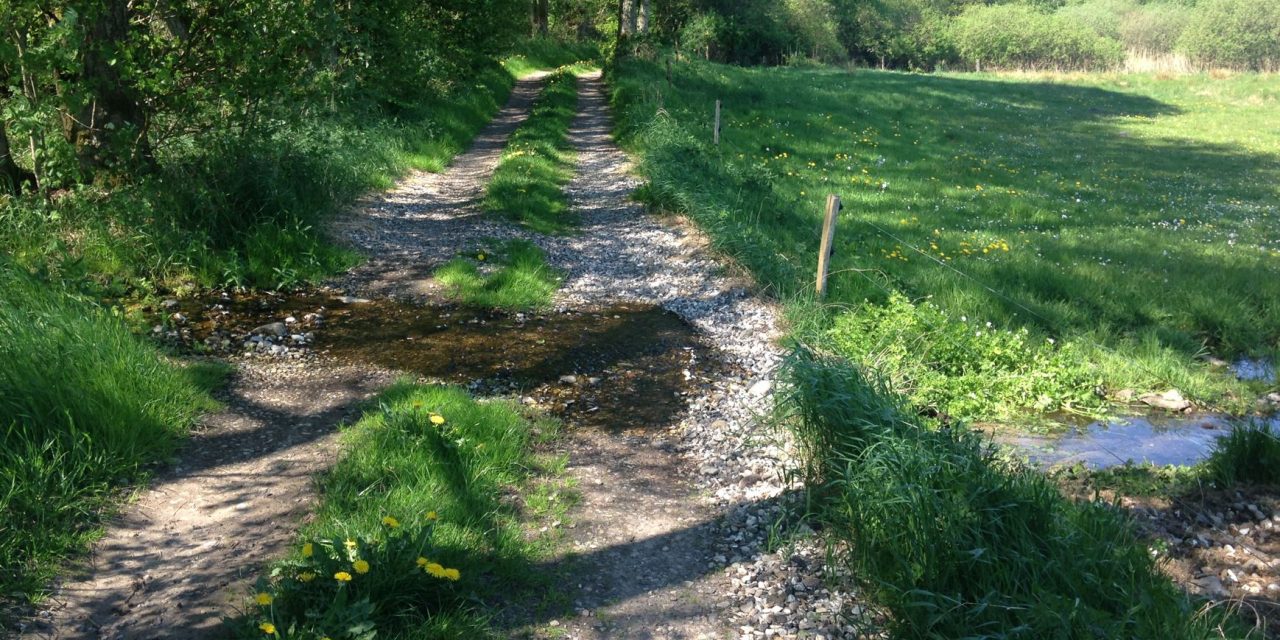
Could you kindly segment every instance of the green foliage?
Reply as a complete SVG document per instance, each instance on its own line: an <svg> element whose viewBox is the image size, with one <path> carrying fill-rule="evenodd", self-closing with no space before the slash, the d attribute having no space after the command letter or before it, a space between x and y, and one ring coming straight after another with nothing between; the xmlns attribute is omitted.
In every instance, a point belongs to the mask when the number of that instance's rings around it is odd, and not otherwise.
<svg viewBox="0 0 1280 640"><path fill-rule="evenodd" d="M326 218L369 189L384 188L409 167L440 171L495 114L512 81L509 74L492 64L446 95L426 100L400 119L332 113L309 121L283 125L271 132L204 136L202 144L170 148L156 174L109 190L90 186L74 187L51 204L34 195L0 201L0 248L28 267L49 272L59 279L89 281L121 290L192 281L205 286L224 285L286 287L318 279L353 265L355 256L330 244L320 230Z"/></svg>
<svg viewBox="0 0 1280 640"><path fill-rule="evenodd" d="M462 389L443 386L418 386L403 381L382 394L369 412L344 436L346 454L321 482L322 500L316 519L301 532L297 555L278 563L256 591L269 596L237 623L240 637L263 638L262 624L270 622L279 638L318 638L327 635L335 640L374 637L486 637L483 614L476 607L511 589L546 587L533 567L552 540L526 535L521 522L530 517L561 517L567 505L564 497L536 503L545 510L522 513L519 505L503 496L532 489L539 477L556 471L534 457L530 448L537 439L552 437L556 425L546 422L530 423L513 404L475 401Z"/></svg>
<svg viewBox="0 0 1280 640"><path fill-rule="evenodd" d="M932 430L911 415L884 385L845 360L819 357L801 349L788 363L794 429L802 448L815 518L822 523L833 554L887 613L894 637L1049 637L1218 638L1218 614L1197 614L1185 595L1159 571L1145 544L1123 514L1098 502L1069 502L1042 474L996 455L980 435L963 428Z"/></svg>
<svg viewBox="0 0 1280 640"><path fill-rule="evenodd" d="M496 252L479 249L460 256L438 268L433 276L449 288L451 296L470 306L517 310L545 308L560 284L560 276L546 264L544 251L532 243L524 240L511 240ZM486 273L480 270L487 265Z"/></svg>
<svg viewBox="0 0 1280 640"><path fill-rule="evenodd" d="M1173 53L1192 16L1192 10L1189 6L1168 2L1146 4L1136 7L1122 18L1120 26L1120 38L1125 47L1133 51L1160 54Z"/></svg>
<svg viewBox="0 0 1280 640"><path fill-rule="evenodd" d="M826 336L834 348L858 362L871 363L890 376L894 388L908 394L914 404L948 415L1012 418L1029 407L1042 413L1067 412L1095 413L1104 411L1109 401L1094 390L1103 387L1098 369L1086 358L1087 354L1071 344L1056 345L1043 336L1033 334L1025 327L1009 330L978 321L950 317L929 301L913 304L900 294L894 294L883 304L868 304L851 312L838 314Z"/></svg>
<svg viewBox="0 0 1280 640"><path fill-rule="evenodd" d="M1264 423L1240 424L1228 434L1219 440L1210 458L1204 463L1206 476L1226 486L1242 483L1266 485L1280 485L1280 436L1270 424Z"/></svg>
<svg viewBox="0 0 1280 640"><path fill-rule="evenodd" d="M1136 75L1044 82L982 76L737 68L700 62L675 65L672 89L666 87L665 68L626 60L610 72L620 134L649 183L641 194L651 205L685 212L706 231L717 248L731 255L803 320L801 339L839 346L842 353L883 371L919 404L935 406L955 417L982 419L1067 407L1091 413L1107 406L1099 392L1179 389L1202 407L1244 411L1259 391L1203 364L1205 351L1221 357L1271 353L1280 343L1280 281L1273 211L1280 139L1267 124L1276 117L1275 84L1261 75L1218 80L1203 75L1174 81ZM811 302L824 196L838 193L844 200L825 308ZM724 130L720 147L710 144L712 104L724 100ZM969 340L959 332L961 319L986 337ZM896 293L916 303L889 305Z"/></svg>
<svg viewBox="0 0 1280 640"><path fill-rule="evenodd" d="M1272 2L1258 2L1251 0L1206 0L1197 5L1178 45L1179 50L1201 65L1258 71L1280 69L1280 4Z"/></svg>
<svg viewBox="0 0 1280 640"><path fill-rule="evenodd" d="M1060 15L1041 12L1023 5L1009 4L970 7L957 17L952 26L952 34L957 52L963 60L974 63L985 69L1047 68L1052 69L1112 69L1122 62L1123 54L1119 43L1100 35L1081 22L1075 22Z"/></svg>
<svg viewBox="0 0 1280 640"><path fill-rule="evenodd" d="M586 41L569 41L550 38L531 38L520 42L504 57L502 64L513 77L520 78L540 69L555 69L571 66L579 67L599 64L604 57L597 43Z"/></svg>
<svg viewBox="0 0 1280 640"><path fill-rule="evenodd" d="M547 78L546 85L527 119L511 136L502 157L487 186L483 205L487 211L505 216L541 233L559 234L568 233L577 224L562 188L571 180L576 156L568 140L568 131L577 109L577 79L571 68L563 68Z"/></svg>
<svg viewBox="0 0 1280 640"><path fill-rule="evenodd" d="M218 368L197 364L179 367L162 359L153 348L131 334L120 318L0 261L0 417L0 512L6 514L0 520L0 591L5 597L36 598L63 558L88 543L119 490L143 477L149 465L164 460L199 413L214 407L206 392L220 377Z"/></svg>

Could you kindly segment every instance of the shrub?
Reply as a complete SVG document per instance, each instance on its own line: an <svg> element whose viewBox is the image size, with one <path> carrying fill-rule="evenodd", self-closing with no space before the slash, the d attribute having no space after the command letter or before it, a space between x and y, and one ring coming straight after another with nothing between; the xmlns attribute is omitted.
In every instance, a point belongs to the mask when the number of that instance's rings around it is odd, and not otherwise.
<svg viewBox="0 0 1280 640"><path fill-rule="evenodd" d="M1120 38L1126 49L1151 54L1164 54L1173 52L1191 17L1191 9L1187 6L1170 3L1159 3L1139 6L1124 16L1120 25Z"/></svg>
<svg viewBox="0 0 1280 640"><path fill-rule="evenodd" d="M1016 69L1020 68L1091 69L1110 69L1119 65L1124 56L1119 42L1098 35L1085 25L1057 15L1044 13L1023 5L994 5L990 6L972 6L954 20L951 36L959 56L984 68Z"/></svg>
<svg viewBox="0 0 1280 640"><path fill-rule="evenodd" d="M1137 8L1136 3L1131 0L1091 0L1082 3L1063 6L1055 12L1059 18L1088 27L1094 33L1105 38L1116 40L1120 39L1121 27L1124 17Z"/></svg>
<svg viewBox="0 0 1280 640"><path fill-rule="evenodd" d="M1185 31L1178 42L1178 49L1200 65L1260 71L1280 69L1280 3L1249 0L1208 0L1196 6Z"/></svg>

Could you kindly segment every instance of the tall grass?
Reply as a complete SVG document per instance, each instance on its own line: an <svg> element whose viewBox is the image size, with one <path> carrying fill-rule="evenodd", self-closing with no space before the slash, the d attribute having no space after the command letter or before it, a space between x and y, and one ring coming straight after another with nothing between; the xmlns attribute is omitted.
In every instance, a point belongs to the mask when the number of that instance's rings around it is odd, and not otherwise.
<svg viewBox="0 0 1280 640"><path fill-rule="evenodd" d="M487 211L507 217L541 233L560 234L569 232L577 223L562 188L571 180L576 156L568 140L568 130L576 113L577 101L577 80L572 69L565 67L550 75L528 118L511 136L499 164L487 185L484 206Z"/></svg>
<svg viewBox="0 0 1280 640"><path fill-rule="evenodd" d="M1184 594L1159 572L1150 553L1125 515L1107 505L1067 501L1042 474L998 455L981 435L961 428L930 430L883 385L855 364L800 349L789 360L790 402L816 516L833 542L832 551L888 614L896 638L1219 638L1218 619L1197 613Z"/></svg>
<svg viewBox="0 0 1280 640"><path fill-rule="evenodd" d="M314 521L300 532L298 553L283 561L258 586L273 598L236 624L243 637L262 638L262 623L272 624L284 638L351 637L339 635L353 627L388 638L462 638L497 637L485 625L493 611L484 609L496 594L546 585L551 576L539 576L531 566L552 544L551 538L526 534L525 523L532 518L562 516L569 503L556 476L563 471L563 459L535 457L532 445L555 436L555 423L526 419L517 406L502 402L478 402L456 387L415 385L402 381L379 396L371 410L344 435L345 456L321 481L322 501ZM349 581L334 580L338 570L347 572ZM458 570L454 577L442 573L444 569Z"/></svg>
<svg viewBox="0 0 1280 640"><path fill-rule="evenodd" d="M184 431L201 412L214 406L206 392L218 379L218 368L195 365L179 367L162 359L153 348L131 334L119 317L27 275L20 269L0 261L0 514L0 594L25 600L38 594L61 560L95 535L96 527L120 490L144 476L150 464L165 460Z"/></svg>
<svg viewBox="0 0 1280 640"><path fill-rule="evenodd" d="M1226 436L1219 439L1209 459L1204 462L1204 475L1224 486L1230 486L1241 483L1264 485L1280 485L1280 434L1268 423L1253 422L1239 425Z"/></svg>

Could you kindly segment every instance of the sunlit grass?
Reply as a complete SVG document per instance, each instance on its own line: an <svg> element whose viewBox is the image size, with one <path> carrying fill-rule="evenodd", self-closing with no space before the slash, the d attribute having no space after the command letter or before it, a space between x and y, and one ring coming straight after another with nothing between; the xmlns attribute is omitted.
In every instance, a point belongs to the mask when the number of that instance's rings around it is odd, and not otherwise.
<svg viewBox="0 0 1280 640"><path fill-rule="evenodd" d="M637 153L651 185L644 193L655 205L685 210L799 314L809 313L824 198L831 192L843 197L825 322L809 322L808 340L843 343L846 354L870 365L899 353L921 355L940 351L935 339L960 329L996 335L990 350L960 354L986 374L952 386L938 408L964 417L1010 417L1029 410L1099 412L1117 390L1178 387L1206 406L1238 411L1249 407L1257 391L1204 364L1203 357L1274 356L1280 346L1280 132L1270 123L1280 118L1280 82L1273 76L1039 75L928 75L825 69L745 69L702 63L677 64L673 88L656 64L626 60L611 76L624 142ZM906 315L912 322L879 327L889 344L838 331L844 315L865 326L865 312L884 306L896 292L940 311ZM1069 367L990 367L1004 341L1031 343L1041 361L1062 363L1062 349L1074 351ZM983 382L1010 375L1040 377L1045 386L1033 394L1005 393ZM910 370L886 370L905 391L938 387ZM714 100L724 103L722 145L710 146ZM945 362L916 357L915 364L950 379Z"/></svg>
<svg viewBox="0 0 1280 640"><path fill-rule="evenodd" d="M563 188L571 179L576 156L568 140L568 129L576 113L577 101L577 79L571 69L561 69L547 78L545 87L535 103L528 119L512 134L498 166L487 185L484 206L487 211L505 216L541 233L560 234L571 232L577 219L570 210Z"/></svg>
<svg viewBox="0 0 1280 640"><path fill-rule="evenodd" d="M560 276L546 264L544 252L530 241L515 240L503 244L496 252L478 249L459 256L437 269L433 276L448 288L450 296L469 306L518 310L542 308L548 306L560 282Z"/></svg>
<svg viewBox="0 0 1280 640"><path fill-rule="evenodd" d="M268 622L281 631L297 625L286 637L335 636L360 622L380 637L487 638L503 637L487 625L512 593L544 593L558 576L535 565L558 545L557 529L541 535L531 533L534 522L562 520L573 499L563 474L564 458L536 455L533 447L556 436L557 423L526 416L517 405L499 401L478 401L457 387L417 385L402 381L375 398L369 411L344 434L344 457L321 480L322 499L314 521L301 530L296 552L259 584L258 591L273 596L240 621L243 637L262 637L260 625ZM453 576L431 575L431 563L458 571ZM348 574L335 580L337 569ZM557 604L543 597L546 607ZM353 558L369 563L359 567Z"/></svg>

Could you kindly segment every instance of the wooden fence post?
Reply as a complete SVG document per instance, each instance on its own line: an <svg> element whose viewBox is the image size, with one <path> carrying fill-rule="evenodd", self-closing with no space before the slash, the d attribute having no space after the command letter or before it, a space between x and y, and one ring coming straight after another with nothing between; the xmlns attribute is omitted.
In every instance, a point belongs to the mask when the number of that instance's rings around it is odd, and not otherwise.
<svg viewBox="0 0 1280 640"><path fill-rule="evenodd" d="M833 245L838 212L843 208L839 196L832 194L827 199L818 260L816 287L816 294L819 301L826 296L828 272Z"/></svg>
<svg viewBox="0 0 1280 640"><path fill-rule="evenodd" d="M718 146L720 142L721 122L721 100L717 99L715 105L714 127L713 134L713 143Z"/></svg>

